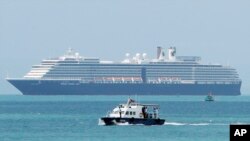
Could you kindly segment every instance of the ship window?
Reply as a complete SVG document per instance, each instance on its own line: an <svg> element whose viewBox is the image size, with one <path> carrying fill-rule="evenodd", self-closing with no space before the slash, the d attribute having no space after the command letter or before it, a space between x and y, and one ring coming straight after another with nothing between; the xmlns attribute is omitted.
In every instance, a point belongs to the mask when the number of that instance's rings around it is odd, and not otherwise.
<svg viewBox="0 0 250 141"><path fill-rule="evenodd" d="M133 112L133 115L137 114L135 113L137 112Z"/></svg>
<svg viewBox="0 0 250 141"><path fill-rule="evenodd" d="M130 112L126 111L126 115L129 115L129 113Z"/></svg>
<svg viewBox="0 0 250 141"><path fill-rule="evenodd" d="M132 115L132 111L130 111L130 115Z"/></svg>

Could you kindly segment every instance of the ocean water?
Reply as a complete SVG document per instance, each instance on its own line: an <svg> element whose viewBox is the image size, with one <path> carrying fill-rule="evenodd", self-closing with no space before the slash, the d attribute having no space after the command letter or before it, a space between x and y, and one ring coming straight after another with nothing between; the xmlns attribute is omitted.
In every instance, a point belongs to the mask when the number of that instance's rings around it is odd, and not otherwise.
<svg viewBox="0 0 250 141"><path fill-rule="evenodd" d="M128 125L116 126L104 126L98 125L98 118L105 116L107 112L111 110L120 103L126 103L128 96L14 96L0 96L0 140L3 141L101 141L130 141L134 140L139 141L229 141L229 124L250 124L250 96L219 96L215 97L216 101L212 102L204 102L204 96L130 96L142 103L160 104L160 117L166 119L165 125L159 126Z"/></svg>

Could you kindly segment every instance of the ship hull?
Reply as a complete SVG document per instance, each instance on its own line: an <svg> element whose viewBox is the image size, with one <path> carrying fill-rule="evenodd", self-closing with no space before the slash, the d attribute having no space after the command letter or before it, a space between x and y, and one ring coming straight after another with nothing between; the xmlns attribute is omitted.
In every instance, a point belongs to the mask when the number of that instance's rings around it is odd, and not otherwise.
<svg viewBox="0 0 250 141"><path fill-rule="evenodd" d="M135 124L144 125L163 125L165 121L164 119L150 119L134 118L116 118L108 117L104 117L100 119L102 123L105 123L102 125L113 125L128 124L137 125Z"/></svg>
<svg viewBox="0 0 250 141"><path fill-rule="evenodd" d="M241 83L237 84L157 84L135 83L80 83L80 81L74 80L38 80L16 79L8 79L8 81L25 95L206 95L209 93L213 93L213 95L241 95L240 91Z"/></svg>

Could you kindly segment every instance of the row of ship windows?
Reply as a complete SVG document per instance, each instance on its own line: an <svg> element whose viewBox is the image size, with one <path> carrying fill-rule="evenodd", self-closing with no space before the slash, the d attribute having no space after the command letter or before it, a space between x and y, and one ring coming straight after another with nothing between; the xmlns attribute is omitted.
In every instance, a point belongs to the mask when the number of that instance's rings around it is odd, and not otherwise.
<svg viewBox="0 0 250 141"><path fill-rule="evenodd" d="M136 115L136 112L134 111L126 111L126 115Z"/></svg>
<svg viewBox="0 0 250 141"><path fill-rule="evenodd" d="M52 70L49 72L54 73L90 73L88 74L95 73L141 73L141 71L134 70L128 71L123 71L125 70L121 71L123 70L119 71L115 70L103 71L89 71L85 70L79 71L72 71L74 70L70 71L64 71Z"/></svg>
<svg viewBox="0 0 250 141"><path fill-rule="evenodd" d="M102 67L77 67L79 68L73 67L53 67L47 66L44 68L43 66L42 68L38 67L33 67L34 70L44 69L48 68L46 69L52 68L56 70L92 70L90 71L95 70L104 70L102 71L109 70L142 70L142 68L141 67L137 68L133 67L110 67L106 68ZM180 67L176 67L170 68L168 67L164 68L166 67L162 67L160 68L145 68L145 70L150 71L166 71L171 70L171 71L175 70L186 71L217 71L235 71L235 69L229 68L222 68L222 67L215 69L210 69L208 68L204 69L196 68L192 68L188 67L190 68L184 67L186 68Z"/></svg>
<svg viewBox="0 0 250 141"><path fill-rule="evenodd" d="M158 78L165 79L178 79L185 80L206 79L237 79L240 77L234 76L197 76L193 77L189 76L162 76L164 77L160 76L149 76L145 78L158 79ZM137 76L135 75L116 75L118 76L110 75L95 75L91 77L110 77L110 78L115 77L142 77L138 75ZM71 76L76 77L90 77L89 75L44 75L44 77L73 77Z"/></svg>
<svg viewBox="0 0 250 141"><path fill-rule="evenodd" d="M171 79L182 80L199 80L222 79L231 79L236 80L234 79L239 79L239 77L235 76L230 77L226 76L197 76L193 77L189 76L157 76L147 76L146 79L149 80L167 80ZM140 76L134 76L136 75L131 76L115 75L117 76L111 75L96 75L92 76L88 75L44 75L44 77L58 78L62 77L69 78L73 77L74 78L80 78L101 79L112 78L119 79L117 78L123 79L121 78L127 79L132 78L136 79L139 78L143 78Z"/></svg>
<svg viewBox="0 0 250 141"><path fill-rule="evenodd" d="M112 72L108 72L94 73L89 72L91 73L83 73L85 72L78 73L74 73L68 72L70 73L64 72L65 73L61 72L60 73L56 72L50 72L46 74L58 75L56 74L61 75L61 74L74 75L105 75L106 74L113 75L111 74L116 75L141 75L141 72L125 72L127 73L119 72L114 72L110 71Z"/></svg>
<svg viewBox="0 0 250 141"><path fill-rule="evenodd" d="M56 65L53 67L64 68L98 68L96 69L101 68L105 68L103 69L108 68L108 69L115 68L133 68L138 69L142 68L151 69L156 69L173 68L187 68L204 69L219 69L223 68L228 69L233 69L229 67L219 66L220 67L216 66L217 67L211 66L207 66L205 67L200 65L196 66L191 65L185 66L171 66L167 65L163 66L151 66L153 65L147 66L136 66L130 65L126 66L128 65L117 66L111 65L107 66L101 65L87 65L83 66L79 65L72 66Z"/></svg>
<svg viewBox="0 0 250 141"><path fill-rule="evenodd" d="M142 73L143 72L137 71L103 71L99 72L95 71L96 72L90 71L60 71L56 71L52 70L47 73L48 74L73 74L71 75L78 74L87 74L91 75L102 74L136 74L138 75ZM171 72L145 72L146 75L237 75L237 76L239 75L235 72L203 72L181 72L173 71ZM45 72L31 70L30 74L44 74Z"/></svg>
<svg viewBox="0 0 250 141"><path fill-rule="evenodd" d="M161 67L155 66L112 66L114 65L110 66L104 66L100 65L96 66L89 66L91 65L85 66L66 66L56 65L52 67L59 68L65 68L63 69L72 68L86 68L103 69L113 69L113 68L115 69L120 68L124 69L128 68L135 69L139 69L143 68L150 69L173 69L177 68L186 69L204 69L208 70L207 69L211 70L220 69L234 69L230 67L213 67L209 66L211 67L195 66L159 66Z"/></svg>
<svg viewBox="0 0 250 141"><path fill-rule="evenodd" d="M136 112L134 111L126 111L125 115L136 115ZM119 114L119 111L115 111L114 114ZM124 114L124 111L121 111L121 114Z"/></svg>
<svg viewBox="0 0 250 141"><path fill-rule="evenodd" d="M228 77L233 76L231 77L236 76L238 77L238 74L234 73L202 73L178 73L174 72L170 73L147 73L144 75L149 77L152 76L164 77L173 76L190 76L197 77L202 76L200 77L206 76L210 77L211 76L217 76L215 77L222 76ZM45 75L84 75L88 76L89 75L96 76L109 75L128 76L132 76L137 75L135 76L139 76L143 75L139 72L125 72L127 73L119 72L110 72L92 73L85 73L81 72L77 73L73 73L59 72L61 73L55 72L50 72ZM45 73L31 73L31 75L40 75Z"/></svg>
<svg viewBox="0 0 250 141"><path fill-rule="evenodd" d="M126 82L128 83L133 81L131 80L104 80L104 79L102 80L98 79L99 80L91 79L87 79L80 77L45 77L41 79L58 79L63 80L61 79L66 80L81 80L83 82L114 82L112 81L117 82L119 82L124 83L122 82ZM192 79L186 81L201 82L215 82L213 81L220 82L239 82L242 80L238 79L197 79L191 80ZM153 82L151 83L157 82L155 83L162 82L177 82L181 83L183 81L179 80L168 81L166 80L161 81L154 79L147 79L147 81L148 83ZM135 80L132 82L141 82L141 83L144 81L140 80Z"/></svg>
<svg viewBox="0 0 250 141"><path fill-rule="evenodd" d="M194 76L190 75L177 75L173 74L169 75L161 75L158 74L154 75L144 75L147 77L163 77L161 78L168 77L173 77L190 78L208 78L212 77L214 78L218 77L233 78L238 78L238 75L192 75ZM139 74L91 74L93 75L87 74L46 74L43 76L92 76L99 77L103 76L116 77L114 76L121 77L141 77L141 75ZM37 75L35 74L31 74L33 75L31 76L35 76ZM39 74L37 74L39 76L41 75Z"/></svg>
<svg viewBox="0 0 250 141"><path fill-rule="evenodd" d="M146 72L146 75L193 75L191 74L196 75L237 75L237 73L235 72L183 72L174 71L170 72ZM90 71L69 71L67 72L63 71L59 71L51 70L51 71L47 73L50 74L141 74L141 72L139 71L103 71L99 72L95 71L96 72Z"/></svg>
<svg viewBox="0 0 250 141"><path fill-rule="evenodd" d="M68 66L56 65L52 67L65 68L63 69L72 68L93 68L97 69L101 68L102 70L102 68L106 69L119 68L125 69L126 68L141 69L141 68L152 69L162 69L171 68L169 69L174 68L180 68L185 69L183 68L193 69L191 68L198 69L213 69L211 70L224 68L227 69L233 69L230 67L221 67L223 66L218 67L208 66L210 67L198 66L166 66L168 65L164 66L130 66L132 65L126 66L115 66L113 65L109 66L97 65L93 66L89 65L85 66ZM32 66L35 67L40 67L38 66Z"/></svg>
<svg viewBox="0 0 250 141"><path fill-rule="evenodd" d="M238 74L236 73L184 73L173 72L169 73L145 73L146 76L170 76L168 75L172 76L174 75L183 76L238 76ZM107 72L93 73L89 72L91 73L77 72L79 73L67 72L49 72L46 74L55 75L142 75L142 73L140 72L125 72L127 73L121 72L114 72L110 71L112 72ZM34 74L42 74L40 73L31 73Z"/></svg>
<svg viewBox="0 0 250 141"><path fill-rule="evenodd" d="M223 69L209 70L205 69L207 70L200 70L194 69L196 70L188 69L175 68L173 69L146 69L147 72L171 72L175 71L182 72L236 72L236 70L234 69ZM60 68L51 68L51 70L56 71L86 71L90 72L95 71L126 71L124 72L129 71L142 71L142 69L137 69L131 68L133 69L127 68L111 69L107 69L99 68L101 69L88 68L80 69L66 68L68 69ZM38 70L36 71L43 70L49 70L49 68L44 68L42 69L34 68L31 70Z"/></svg>
<svg viewBox="0 0 250 141"><path fill-rule="evenodd" d="M166 78L181 78L183 80L189 80L193 79L195 80L200 79L198 80L209 79L207 80L214 79L237 79L240 77L234 76L196 76L192 77L188 76L173 76L175 77L171 76L148 76L147 79L151 79ZM121 75L117 76L111 75L95 75L92 77L111 77L109 78L116 77L139 77L141 76L131 75ZM78 77L89 77L89 75L44 75L44 77L68 77L66 76L71 77L71 76Z"/></svg>
<svg viewBox="0 0 250 141"><path fill-rule="evenodd" d="M88 71L97 70L127 70L125 71L130 70L141 70L141 68L93 68L89 67L81 68L67 68L57 67L53 67L54 70L90 70Z"/></svg>
<svg viewBox="0 0 250 141"><path fill-rule="evenodd" d="M123 67L127 68L129 67L133 68L137 67L138 68L147 67L147 69L151 69L149 68L156 69L161 69L165 67L168 68L184 67L186 68L195 67L197 69L214 69L219 68L217 69L224 68L230 69L232 67L224 67L220 65L207 65L193 64L189 64L183 63L185 64L180 63L168 64L152 64L147 65L129 64L78 64L78 61L76 64L60 63L47 63L43 62L42 65L38 66L33 66L36 67L42 67L43 64L44 65L50 65L61 66L65 68L71 67L92 67L99 68L97 67L104 68L106 67L111 68L119 68Z"/></svg>
<svg viewBox="0 0 250 141"><path fill-rule="evenodd" d="M202 73L206 72L213 73L219 73L217 72L224 73L228 73L237 74L236 70L225 70L227 69L216 70L210 71L212 70L197 70L193 71L189 69L176 69L170 70L172 69L156 70L151 70L147 69L146 72L149 73L160 73L165 72L163 73L172 72L177 72L184 73L182 72L193 73ZM49 71L58 72L64 72L68 71L73 73L78 72L91 72L106 72L104 71L113 72L111 71L118 72L116 71L123 72L140 72L143 70L139 69L119 69L121 70L113 69L95 69L53 69ZM47 69L32 69L31 71L36 72L36 71L49 70Z"/></svg>
<svg viewBox="0 0 250 141"><path fill-rule="evenodd" d="M88 64L92 62L91 61L87 62L85 62L83 63L79 62L71 63L72 64L68 63L58 63L55 65L64 66L93 66L108 67L112 66L113 67L119 67L124 66L129 67L133 66L134 68L135 66L142 67L160 67L165 66L169 67L174 66L185 66L202 67L211 67L215 68L218 67L222 67L222 65L215 65L203 64L187 63L172 63L156 64L125 64L115 63L105 64L101 63L95 64ZM50 63L41 63L44 64L52 64ZM230 66L225 66L228 67Z"/></svg>
<svg viewBox="0 0 250 141"><path fill-rule="evenodd" d="M71 77L71 76L78 77L91 77L89 76L96 77L142 77L139 75L114 75L110 74L102 75L53 75L47 74L43 76L56 77L66 76Z"/></svg>
<svg viewBox="0 0 250 141"><path fill-rule="evenodd" d="M202 72L204 73L187 73L173 72L165 73L167 72L161 73L152 73L148 72L147 71L146 76L156 75L156 76L160 75L158 76L177 75L184 76L186 75L191 76L189 75L198 76L203 76L207 75L212 76L217 76L221 75L226 76L230 75L232 76L236 75L237 76L239 75L235 73L224 73L220 72L214 73L206 72L208 73ZM56 75L66 74L69 75L103 75L108 74L115 75L113 74L126 75L141 75L141 72L125 72L127 73L121 72L116 72L118 71L114 72L111 71L107 72L97 72L93 73L89 72L90 73L84 72L57 72L52 71L47 73L47 74ZM38 72L37 74L39 74Z"/></svg>

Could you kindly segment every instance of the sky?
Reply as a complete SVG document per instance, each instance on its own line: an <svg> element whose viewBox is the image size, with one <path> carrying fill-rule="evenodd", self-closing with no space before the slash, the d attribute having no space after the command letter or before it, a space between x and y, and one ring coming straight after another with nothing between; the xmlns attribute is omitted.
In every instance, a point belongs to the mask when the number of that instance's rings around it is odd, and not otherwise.
<svg viewBox="0 0 250 141"><path fill-rule="evenodd" d="M21 0L0 0L0 94L19 94L21 93L5 80L6 77L18 78L22 77L31 69L32 65L38 64L44 59L63 55L70 46L81 55L87 57L98 57L103 60L110 60L119 61L124 59L124 54L147 53L149 58L156 58L156 47L160 46L167 48L174 45L177 49L177 56L201 56L204 63L218 63L236 68L242 81L242 86L241 90L242 94L250 94L250 20L249 16L250 12L250 0L209 0L205 1L197 0Z"/></svg>

